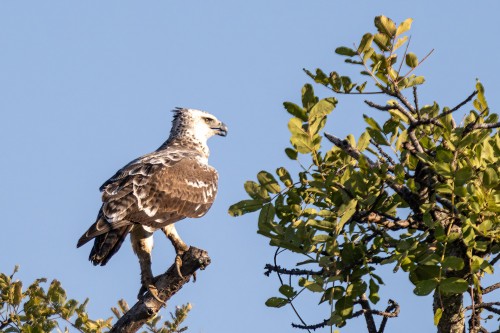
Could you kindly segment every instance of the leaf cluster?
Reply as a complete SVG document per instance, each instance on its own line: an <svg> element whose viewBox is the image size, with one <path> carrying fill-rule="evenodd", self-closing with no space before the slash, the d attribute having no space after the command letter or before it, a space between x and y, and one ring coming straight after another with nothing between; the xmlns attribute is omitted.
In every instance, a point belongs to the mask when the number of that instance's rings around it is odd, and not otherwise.
<svg viewBox="0 0 500 333"><path fill-rule="evenodd" d="M85 333L93 333L108 332L112 325L112 317L105 319L90 319L86 309L89 299L81 303L74 299L68 299L66 292L59 281L54 280L46 287L48 281L44 278L37 279L25 289L21 281L13 278L18 269L17 265L14 271L10 276L0 272L0 332L21 332L26 333L61 332L68 332L72 329ZM191 309L190 303L176 308L175 314L170 313L171 319L160 324L162 317L157 315L146 323L147 330L142 332L163 333L181 333L188 329L182 325ZM118 306L111 309L118 319L130 309L124 300L119 300Z"/></svg>
<svg viewBox="0 0 500 333"><path fill-rule="evenodd" d="M356 139L352 134L342 139L326 133L330 143L325 150L322 145L323 129L330 114L337 105L335 97L319 99L309 83L302 88L301 106L291 102L284 102L285 109L292 117L288 124L291 146L284 151L290 159L299 162L300 171L294 176L283 166L274 172L260 171L256 181L247 181L244 187L250 197L231 206L228 211L233 217L259 210L258 233L270 239L270 245L303 256L297 264L313 268L298 278L296 284L280 282L279 297L271 297L265 304L272 307L280 307L291 304L304 291L318 294L321 303L326 302L333 306L326 324L340 326L359 314L355 309L366 295L372 304L377 304L382 278L376 274L377 267L390 264L394 270L404 269L415 286L414 293L421 296L434 292L444 295L461 294L472 288L478 294L482 293L481 277L494 271L489 260L500 252L500 222L498 216L500 208L500 141L498 115L490 112L482 85L478 80L474 92L455 108L442 107L436 102L420 107L416 87L424 83L424 77L411 74L428 56L419 61L416 55L408 51L409 37L403 35L411 28L412 20L408 19L398 26L387 17L380 16L375 19L376 34L366 33L355 48L338 47L336 53L347 58L345 62L361 67L360 75L370 77L374 91L366 92L367 82L358 83L333 71L328 75L320 69L305 72L315 81L337 94L382 94L389 98L384 106L365 101L371 109L384 112L386 120L380 124L372 117L364 115L366 130ZM471 100L473 107L460 123L454 119L454 114ZM412 88L412 99L405 95L403 90ZM406 43L401 62L397 54Z"/></svg>

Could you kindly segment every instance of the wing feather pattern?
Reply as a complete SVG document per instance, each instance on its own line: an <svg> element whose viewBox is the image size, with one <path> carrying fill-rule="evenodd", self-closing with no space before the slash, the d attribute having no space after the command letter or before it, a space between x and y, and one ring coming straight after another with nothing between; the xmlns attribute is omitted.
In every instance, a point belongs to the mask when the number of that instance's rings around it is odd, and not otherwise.
<svg viewBox="0 0 500 333"><path fill-rule="evenodd" d="M160 228L188 217L200 217L206 214L213 203L217 193L217 187L218 175L215 169L208 165L199 161L196 155L185 152L161 152L157 151L133 161L120 170L101 186L103 204L96 221L82 237L78 243L79 247L95 237L95 241L90 260L95 264L105 264L109 259L120 247L131 226L136 223L155 228Z"/></svg>

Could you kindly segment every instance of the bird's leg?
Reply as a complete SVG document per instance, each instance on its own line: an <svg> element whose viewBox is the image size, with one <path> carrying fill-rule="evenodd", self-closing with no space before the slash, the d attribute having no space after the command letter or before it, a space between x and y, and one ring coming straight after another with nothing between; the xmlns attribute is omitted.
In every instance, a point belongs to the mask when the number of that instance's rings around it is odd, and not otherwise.
<svg viewBox="0 0 500 333"><path fill-rule="evenodd" d="M131 240L133 249L138 257L141 271L141 287L138 294L138 298L144 294L148 290L157 301L164 302L158 296L158 291L155 286L151 266L151 254L153 246L153 232L147 230L142 226L135 224L131 232Z"/></svg>
<svg viewBox="0 0 500 333"><path fill-rule="evenodd" d="M182 266L182 261L181 256L190 248L187 244L183 242L176 230L174 224L170 224L162 228L162 230L167 237L171 242L175 249L176 253L176 257L175 261L177 272L180 277L184 277L183 276L180 269ZM196 280L196 276L193 274L194 280Z"/></svg>

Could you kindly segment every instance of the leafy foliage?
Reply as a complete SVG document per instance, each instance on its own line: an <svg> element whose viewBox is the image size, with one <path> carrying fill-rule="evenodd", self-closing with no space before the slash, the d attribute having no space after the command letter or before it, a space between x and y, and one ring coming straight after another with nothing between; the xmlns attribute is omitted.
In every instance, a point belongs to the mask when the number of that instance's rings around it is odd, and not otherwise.
<svg viewBox="0 0 500 333"><path fill-rule="evenodd" d="M17 265L14 271L10 276L0 273L0 332L42 333L55 331L60 332L69 332L70 328L85 333L93 333L108 332L112 325L112 318L91 320L86 310L88 299L81 303L73 299L68 299L66 293L59 281L53 280L48 286L48 290L43 289L47 282L45 278L37 279L24 290L22 282L13 278L18 269ZM147 331L154 333L181 333L188 329L181 326L191 308L190 303L176 308L175 314L171 314L171 321L166 321L159 326L162 316L157 316L146 323ZM110 309L118 319L128 310L128 305L124 300L120 300L117 308Z"/></svg>
<svg viewBox="0 0 500 333"><path fill-rule="evenodd" d="M259 210L258 233L268 238L278 254L284 251L298 254L297 264L312 268L299 272L268 264L268 273L276 272L280 280L280 297L272 297L265 304L271 307L293 306L293 300L304 291L318 294L321 303L329 302L333 309L323 325L344 326L347 320L360 315L381 314L385 319L397 315L398 306L390 305L392 312L371 310L370 303L377 305L382 278L376 273L380 265L392 265L395 271L404 270L415 287L414 293L420 297L435 292L435 325L450 325L451 315L446 307L452 296L470 291L474 295L483 295L481 280L484 274L492 274L500 249L500 175L500 141L498 115L490 112L482 84L478 81L472 94L454 108L440 107L437 102L420 107L416 88L425 82L424 77L412 74L427 58L430 53L419 61L417 55L408 51L409 39L405 34L411 29L412 18L397 25L388 17L378 16L374 21L377 32L364 34L356 48L340 47L335 50L349 64L360 67L360 75L369 77L374 91L366 92L368 81L358 83L333 71L328 74L318 68L314 73L305 69L307 75L336 94L366 95L379 94L389 98L384 106L365 100L370 108L385 112L386 120L381 124L364 114L367 127L357 140L352 134L343 139L325 133L330 144L325 145L322 132L328 117L338 104L334 97L320 98L315 95L312 84L302 87L301 106L289 101L284 103L285 110L292 116L288 124L291 146L284 151L289 159L298 162L300 170L295 176L284 167L279 167L274 174L262 170L255 181L247 181L244 186L251 199L238 202L228 209L233 217ZM460 124L454 118L454 113L472 100L473 107ZM282 274L299 277L295 285L283 283ZM377 331L366 319L369 331ZM471 316L478 320L477 311ZM301 328L312 328L304 323ZM363 310L356 311L358 304Z"/></svg>

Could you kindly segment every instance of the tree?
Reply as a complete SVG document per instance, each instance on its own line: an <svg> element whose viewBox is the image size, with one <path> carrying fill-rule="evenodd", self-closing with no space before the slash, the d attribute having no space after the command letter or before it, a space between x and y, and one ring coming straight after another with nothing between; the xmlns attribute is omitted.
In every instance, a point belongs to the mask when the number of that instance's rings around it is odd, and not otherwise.
<svg viewBox="0 0 500 333"><path fill-rule="evenodd" d="M318 293L321 302L332 304L330 313L323 323L307 326L296 311L302 323L294 327L310 330L326 326L342 327L352 318L364 316L369 333L384 332L388 318L398 316L399 304L391 300L386 310L375 310L383 280L376 270L384 264L407 272L417 297L433 293L434 322L438 332L463 332L466 326L470 332L485 332L483 315L500 315L500 302L485 302L482 297L500 288L500 282L486 287L483 282L484 274L493 274L493 265L500 259L500 181L499 174L500 141L498 115L489 111L482 84L478 80L473 92L454 107L440 107L438 102L422 106L418 98L418 86L424 84L424 77L413 74L430 54L419 60L415 53L408 52L410 41L407 35L413 20L408 19L398 25L384 15L375 18L376 33L366 33L354 48L340 47L335 50L337 54L346 58L345 62L361 69L360 74L369 80L359 83L334 71L328 74L320 69L305 72L316 83L328 88L335 94L378 97L389 99L381 105L369 100L364 101L371 110L382 111L386 121L381 124L367 114L362 117L368 126L357 140L351 134L344 139L325 133L328 143L324 143L322 132L328 116L338 105L336 97L318 98L309 83L302 88L301 106L291 102L284 102L284 109L293 116L288 123L291 146L284 150L289 159L297 162L300 171L294 176L284 167L277 168L275 175L266 171L259 172L256 181L248 181L243 185L250 198L231 205L229 212L233 217L259 210L258 233L268 238L271 246L276 248L274 263L266 265L266 274L276 273L280 281L279 297L270 297L265 305L272 307L294 306L292 302L304 292ZM276 262L283 251L296 255L298 268L281 268ZM456 115L471 102L473 107L461 122L455 120ZM383 316L378 329L374 319L374 315ZM471 305L464 305L464 295L468 295Z"/></svg>
<svg viewBox="0 0 500 333"><path fill-rule="evenodd" d="M91 320L86 310L88 299L81 303L73 299L68 299L65 291L58 280L52 280L46 292L43 285L48 281L44 278L35 280L30 286L23 290L23 282L13 279L18 269L18 266L10 276L0 273L0 332L10 332L39 333L57 331L69 332L69 328L84 333L119 332L137 332L144 324L148 330L142 332L161 333L182 333L188 328L181 326L191 308L190 303L176 308L175 314L171 314L171 319L160 324L161 318L158 313L162 306L190 280L196 270L203 269L210 264L210 259L205 251L191 247L182 256L183 264L181 270L182 276L179 276L175 263L163 274L156 277L156 285L161 302L149 292L142 296L131 309L123 299L118 302L118 308L111 309L118 320L113 324L113 318Z"/></svg>

